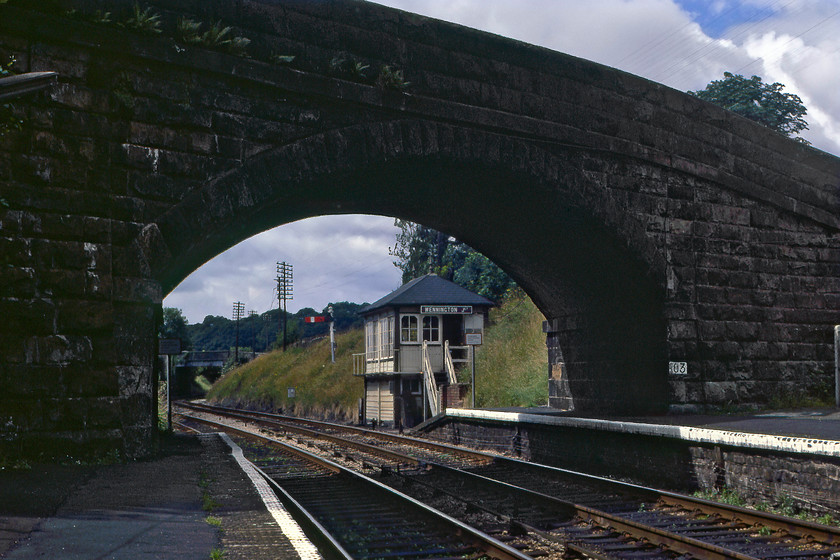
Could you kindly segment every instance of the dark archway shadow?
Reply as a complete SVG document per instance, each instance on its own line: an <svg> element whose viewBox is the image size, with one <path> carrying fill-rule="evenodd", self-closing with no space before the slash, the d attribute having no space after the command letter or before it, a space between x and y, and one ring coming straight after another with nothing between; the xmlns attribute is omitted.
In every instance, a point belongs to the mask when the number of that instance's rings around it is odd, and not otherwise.
<svg viewBox="0 0 840 560"><path fill-rule="evenodd" d="M422 121L403 121L361 125L321 134L255 157L242 167L200 188L144 229L137 243L145 258L145 271L168 292L201 264L244 239L271 228L311 216L352 213L379 214L411 220L453 235L488 256L520 284L547 318L550 373L555 404L584 414L662 412L667 405L664 259L638 222L587 173L587 154L566 146L539 147L528 141Z"/></svg>

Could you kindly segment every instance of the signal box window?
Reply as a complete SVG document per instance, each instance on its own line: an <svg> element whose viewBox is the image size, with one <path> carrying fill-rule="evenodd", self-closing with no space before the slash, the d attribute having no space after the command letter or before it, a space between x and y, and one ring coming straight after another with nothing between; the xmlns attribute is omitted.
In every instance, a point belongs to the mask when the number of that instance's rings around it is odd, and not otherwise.
<svg viewBox="0 0 840 560"><path fill-rule="evenodd" d="M425 316L423 319L423 341L430 342L440 342L440 319L436 316Z"/></svg>
<svg viewBox="0 0 840 560"><path fill-rule="evenodd" d="M401 321L400 328L400 341L403 343L419 343L419 338L418 327L419 321L418 317L413 315L402 315L400 321Z"/></svg>

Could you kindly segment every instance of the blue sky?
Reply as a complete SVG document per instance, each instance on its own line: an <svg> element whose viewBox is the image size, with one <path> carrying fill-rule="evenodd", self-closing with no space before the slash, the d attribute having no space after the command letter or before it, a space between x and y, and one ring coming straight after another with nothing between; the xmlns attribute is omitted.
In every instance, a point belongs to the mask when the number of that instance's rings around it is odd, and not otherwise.
<svg viewBox="0 0 840 560"><path fill-rule="evenodd" d="M723 71L760 76L766 81L785 84L785 91L799 95L808 109L809 130L802 134L817 148L840 155L840 27L840 0L382 0L378 3L510 37L605 64L651 79L682 91L702 89L712 80L723 78ZM201 267L164 300L164 305L181 308L190 322L200 322L207 314L230 317L233 301L243 301L247 309L261 313L278 306L274 292L274 262L284 260L295 265L295 298L287 305L290 312L306 306L320 310L331 301L372 302L400 285L400 275L387 252L395 243L396 230L391 217L337 216L309 219L276 228L247 240Z"/></svg>
<svg viewBox="0 0 840 560"><path fill-rule="evenodd" d="M708 36L718 39L725 36L726 31L738 25L751 23L778 13L779 5L767 5L767 3L727 1L723 0L679 0L675 3L686 12L694 22L698 23L702 29Z"/></svg>

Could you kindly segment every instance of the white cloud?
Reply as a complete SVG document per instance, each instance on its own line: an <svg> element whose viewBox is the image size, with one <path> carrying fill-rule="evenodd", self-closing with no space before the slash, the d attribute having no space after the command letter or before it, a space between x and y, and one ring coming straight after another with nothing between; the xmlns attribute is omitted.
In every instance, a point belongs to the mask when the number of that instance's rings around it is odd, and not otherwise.
<svg viewBox="0 0 840 560"><path fill-rule="evenodd" d="M232 316L233 301L242 301L247 309L261 313L279 307L276 295L276 261L286 261L294 266L294 298L286 304L290 313L306 306L321 311L328 303L339 301L372 302L398 287L400 283L400 271L392 264L393 258L388 255L388 248L394 244L396 232L392 218L376 216L351 215L346 216L327 216L300 221L273 229L244 241L205 264L181 283L164 301L164 306L180 308L191 323L201 322L206 315Z"/></svg>

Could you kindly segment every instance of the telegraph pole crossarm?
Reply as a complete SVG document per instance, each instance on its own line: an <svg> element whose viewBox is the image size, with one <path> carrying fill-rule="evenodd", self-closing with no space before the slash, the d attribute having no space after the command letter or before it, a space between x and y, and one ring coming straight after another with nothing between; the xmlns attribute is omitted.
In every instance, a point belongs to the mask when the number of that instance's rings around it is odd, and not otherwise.
<svg viewBox="0 0 840 560"><path fill-rule="evenodd" d="M287 328L286 301L293 299L293 265L284 261L276 263L278 300L278 304L282 304L280 312L280 318L282 322L282 330L283 350L286 351L287 341Z"/></svg>
<svg viewBox="0 0 840 560"><path fill-rule="evenodd" d="M243 317L244 313L244 303L238 301L233 303L233 316L235 323L235 357L234 364L235 366L239 364L239 320Z"/></svg>

